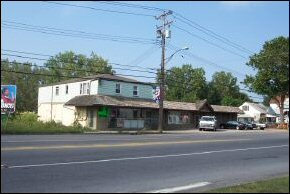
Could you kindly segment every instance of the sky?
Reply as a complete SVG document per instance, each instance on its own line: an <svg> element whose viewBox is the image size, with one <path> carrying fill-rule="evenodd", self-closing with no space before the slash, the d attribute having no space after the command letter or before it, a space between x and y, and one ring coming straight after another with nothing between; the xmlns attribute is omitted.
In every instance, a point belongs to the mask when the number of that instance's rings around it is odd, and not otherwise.
<svg viewBox="0 0 290 194"><path fill-rule="evenodd" d="M35 32L4 28L2 22L18 22L32 25L45 26L70 30L76 30L91 33L151 39L156 40L156 26L160 25L160 21L156 20L153 16L159 16L162 12L154 10L150 10L106 4L98 2L64 2L68 4L97 8L95 10L54 4L43 2L5 2L1 1L1 49L38 53L53 55L66 51L74 51L75 53L89 55L93 52L113 63L117 63L126 65L141 66L145 68L159 68L161 60L161 47L153 44L136 44L103 40L59 36ZM195 68L201 67L205 70L207 81L211 80L213 73L220 71L228 71L238 78L239 88L246 88L241 83L246 75L252 75L256 72L246 65L251 54L259 52L265 42L279 36L289 37L289 1L268 1L250 2L238 1L222 1L210 2L194 1L190 2L184 1L129 1L130 4L150 6L171 10L225 38L252 52L244 52L228 45L204 33L189 25L172 15L167 17L174 22L170 28L172 36L165 41L173 47L166 48L166 58L180 48L189 47L188 51L178 52L166 65L166 69L173 67L179 67L183 64L190 64ZM122 70L117 69L116 73L145 77L134 78L143 81L154 82L154 78L144 78L148 77L155 77L153 73ZM112 10L123 12L132 12L151 16L125 14L102 11L98 9ZM44 61L7 57L11 59L16 59L23 62L28 61L41 65ZM262 101L261 96L252 93L248 93L256 101ZM8 58L3 55L4 51L1 50L1 58ZM197 56L207 60L200 60ZM177 28L182 28L185 32Z"/></svg>

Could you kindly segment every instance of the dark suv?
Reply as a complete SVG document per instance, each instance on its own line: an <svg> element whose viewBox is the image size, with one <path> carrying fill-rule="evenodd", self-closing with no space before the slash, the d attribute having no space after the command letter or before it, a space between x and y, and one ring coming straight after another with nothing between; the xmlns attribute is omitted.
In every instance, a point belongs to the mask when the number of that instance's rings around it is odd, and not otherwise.
<svg viewBox="0 0 290 194"><path fill-rule="evenodd" d="M228 121L228 122L220 124L220 128L223 129L233 129L242 130L246 128L246 125L240 122L236 121Z"/></svg>

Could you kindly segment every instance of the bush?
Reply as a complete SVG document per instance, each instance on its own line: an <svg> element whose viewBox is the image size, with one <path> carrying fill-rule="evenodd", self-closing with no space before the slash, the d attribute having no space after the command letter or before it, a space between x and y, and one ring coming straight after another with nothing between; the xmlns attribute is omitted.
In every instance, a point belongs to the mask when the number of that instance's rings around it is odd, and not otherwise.
<svg viewBox="0 0 290 194"><path fill-rule="evenodd" d="M82 133L86 131L90 131L91 129L83 127L79 124L75 124L74 126L65 126L60 123L56 123L55 121L46 122L38 121L37 118L37 114L30 112L25 112L18 115L15 115L10 118L9 118L6 129L4 131L4 123L3 125L1 121L1 133L4 134L49 134L70 133Z"/></svg>
<svg viewBox="0 0 290 194"><path fill-rule="evenodd" d="M276 127L279 129L289 129L289 127L288 123L282 123L284 124L280 124Z"/></svg>

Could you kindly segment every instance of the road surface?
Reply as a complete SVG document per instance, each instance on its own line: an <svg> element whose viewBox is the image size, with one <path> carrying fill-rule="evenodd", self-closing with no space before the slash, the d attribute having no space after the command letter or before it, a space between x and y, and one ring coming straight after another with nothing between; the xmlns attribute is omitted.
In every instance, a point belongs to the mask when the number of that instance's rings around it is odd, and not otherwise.
<svg viewBox="0 0 290 194"><path fill-rule="evenodd" d="M14 192L138 192L160 192L187 191L196 192L208 189L242 183L260 179L289 174L289 132L274 132L266 131L199 132L188 134L138 135L61 135L1 136L1 193Z"/></svg>

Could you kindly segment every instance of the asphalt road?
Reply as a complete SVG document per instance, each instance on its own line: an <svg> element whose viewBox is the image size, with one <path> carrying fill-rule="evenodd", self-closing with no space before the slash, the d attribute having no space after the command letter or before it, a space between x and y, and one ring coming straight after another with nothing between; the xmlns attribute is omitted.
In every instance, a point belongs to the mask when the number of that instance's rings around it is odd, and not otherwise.
<svg viewBox="0 0 290 194"><path fill-rule="evenodd" d="M138 135L52 135L40 136L36 135L28 136L1 136L1 165L7 166L1 169L1 193L14 192L136 192L148 192L177 187L187 186L194 184L193 188L183 187L189 191L198 192L203 190L277 176L289 174L289 132L251 131L242 131L240 132L199 132L188 134Z"/></svg>

